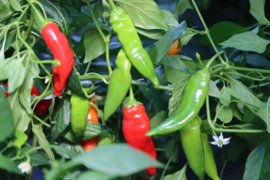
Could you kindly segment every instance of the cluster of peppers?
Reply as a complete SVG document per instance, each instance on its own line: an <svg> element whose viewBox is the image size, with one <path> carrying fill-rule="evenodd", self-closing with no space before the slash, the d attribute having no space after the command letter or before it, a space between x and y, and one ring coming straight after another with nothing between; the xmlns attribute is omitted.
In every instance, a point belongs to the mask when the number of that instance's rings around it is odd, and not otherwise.
<svg viewBox="0 0 270 180"><path fill-rule="evenodd" d="M200 128L201 124L201 120L198 115L199 112L205 101L208 91L210 76L209 70L212 63L219 54L217 54L211 58L204 68L192 76L188 82L185 88L182 100L180 104L172 116L167 119L155 128L146 133L146 136L161 135L165 135L180 130L180 137L182 145L188 161L191 168L200 180L203 180L205 172L214 180L219 180L215 163L212 150L210 145L206 134L201 134Z"/></svg>

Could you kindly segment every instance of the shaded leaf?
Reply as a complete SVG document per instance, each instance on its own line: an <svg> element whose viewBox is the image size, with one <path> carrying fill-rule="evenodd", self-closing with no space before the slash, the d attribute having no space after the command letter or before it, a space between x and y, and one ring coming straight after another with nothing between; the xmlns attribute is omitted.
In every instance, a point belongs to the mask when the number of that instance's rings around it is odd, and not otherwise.
<svg viewBox="0 0 270 180"><path fill-rule="evenodd" d="M270 22L266 19L265 14L264 8L265 6L265 0L250 0L250 11L249 11L257 21L261 24L268 24L268 26Z"/></svg>
<svg viewBox="0 0 270 180"><path fill-rule="evenodd" d="M182 14L188 9L193 9L193 8L190 4L189 0L179 0L176 5L176 9L174 13L175 18L178 19L178 16Z"/></svg>
<svg viewBox="0 0 270 180"><path fill-rule="evenodd" d="M185 173L186 173L187 165L187 163L182 169L178 171L173 174L169 175L166 175L163 180L187 180Z"/></svg>

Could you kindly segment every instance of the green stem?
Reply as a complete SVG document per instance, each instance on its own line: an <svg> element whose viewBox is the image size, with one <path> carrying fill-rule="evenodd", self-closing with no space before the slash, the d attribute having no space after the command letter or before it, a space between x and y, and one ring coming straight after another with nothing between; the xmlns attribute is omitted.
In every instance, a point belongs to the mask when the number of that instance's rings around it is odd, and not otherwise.
<svg viewBox="0 0 270 180"><path fill-rule="evenodd" d="M100 28L100 27L97 21L92 8L88 0L85 1L87 5L91 15L95 24L97 29L102 37L105 43L107 40L107 38L106 37Z"/></svg>
<svg viewBox="0 0 270 180"><path fill-rule="evenodd" d="M108 42L106 42L106 60L108 68L109 76L110 77L111 77L112 71L111 65L110 64L109 51L109 45L110 41Z"/></svg>
<svg viewBox="0 0 270 180"><path fill-rule="evenodd" d="M199 10L194 0L192 0L192 2L199 17L203 25L205 30L205 34L206 34L212 46L216 53L217 53L219 52L216 47L213 41L209 32L209 30ZM218 58L221 60L219 61L224 62L224 60L220 57Z"/></svg>
<svg viewBox="0 0 270 180"><path fill-rule="evenodd" d="M210 127L213 131L220 132L226 132L241 133L264 133L268 131L265 130L246 130L232 129L228 129L216 128L211 120L210 109L209 103L209 99L208 95L206 99L207 111L207 120Z"/></svg>
<svg viewBox="0 0 270 180"><path fill-rule="evenodd" d="M104 79L108 80L109 79L109 75L98 75L100 76L94 75L82 75L84 76L80 76L79 79L82 80L97 80ZM170 86L163 86L159 85L161 86L154 86L153 88L162 90L166 90L170 92L173 90L173 86L169 85ZM132 84L135 85L144 86L148 87L150 85L147 83L134 80L132 80Z"/></svg>
<svg viewBox="0 0 270 180"><path fill-rule="evenodd" d="M270 70L258 69L251 68L237 67L232 66L228 65L224 68L226 69L230 69L244 71L251 71L256 72L269 73L270 75Z"/></svg>
<svg viewBox="0 0 270 180"><path fill-rule="evenodd" d="M226 53L223 51L221 52L220 52L216 54L209 60L204 69L208 69L209 70L211 65L213 61L223 53Z"/></svg>
<svg viewBox="0 0 270 180"><path fill-rule="evenodd" d="M36 147L37 145L37 135L35 133L33 136L32 147Z"/></svg>
<svg viewBox="0 0 270 180"><path fill-rule="evenodd" d="M91 64L91 62L89 62L85 71L84 74L85 76L87 74Z"/></svg>
<svg viewBox="0 0 270 180"><path fill-rule="evenodd" d="M115 7L116 7L112 0L107 0L107 1L110 5L113 10Z"/></svg>
<svg viewBox="0 0 270 180"><path fill-rule="evenodd" d="M172 152L172 150L170 149L168 149L156 148L156 151L161 151L168 152Z"/></svg>
<svg viewBox="0 0 270 180"><path fill-rule="evenodd" d="M32 116L39 121L39 122L48 127L50 127L52 126L43 121L35 115Z"/></svg>
<svg viewBox="0 0 270 180"><path fill-rule="evenodd" d="M29 4L24 10L20 16L17 20L18 23L26 13L29 8Z"/></svg>
<svg viewBox="0 0 270 180"><path fill-rule="evenodd" d="M41 23L41 30L45 25L46 27L47 22L48 23L50 22L46 20L45 19L41 14L36 8L35 5L30 1L32 0L27 0L29 4L30 4L34 11L35 11L36 15L40 21Z"/></svg>
<svg viewBox="0 0 270 180"><path fill-rule="evenodd" d="M187 27L187 30L192 31L201 35L207 34L204 32L200 31L190 28Z"/></svg>
<svg viewBox="0 0 270 180"><path fill-rule="evenodd" d="M259 85L252 85L248 88L250 89L253 89L258 87L262 87L270 85L270 82L265 82L267 83L262 83Z"/></svg>

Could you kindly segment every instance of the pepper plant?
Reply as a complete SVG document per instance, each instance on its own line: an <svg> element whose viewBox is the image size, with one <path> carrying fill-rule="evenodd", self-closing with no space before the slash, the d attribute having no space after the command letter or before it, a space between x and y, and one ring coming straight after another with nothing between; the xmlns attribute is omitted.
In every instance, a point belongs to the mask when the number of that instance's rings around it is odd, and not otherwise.
<svg viewBox="0 0 270 180"><path fill-rule="evenodd" d="M269 54L267 50L270 21L266 9L269 4L264 0L235 1L240 11L226 11L229 15L233 14L244 22L217 20L215 13L226 7L219 2L206 0L201 1L189 0L48 0L0 0L0 170L0 179L109 179L117 180L134 179L152 180L207 179L227 179L260 180L269 179L270 134L270 86L269 77L270 71ZM238 163L240 168L232 174L230 167L238 167Z"/></svg>

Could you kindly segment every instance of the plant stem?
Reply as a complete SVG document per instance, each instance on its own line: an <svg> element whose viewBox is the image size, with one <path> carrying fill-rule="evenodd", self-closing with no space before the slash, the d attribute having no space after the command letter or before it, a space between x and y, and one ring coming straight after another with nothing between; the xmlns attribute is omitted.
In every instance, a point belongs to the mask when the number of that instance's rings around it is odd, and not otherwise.
<svg viewBox="0 0 270 180"><path fill-rule="evenodd" d="M96 76L98 75L93 75L87 76L89 75L82 75L84 76L80 76L79 79L82 80L99 80L103 78L107 80L109 79L109 76L107 75L102 75ZM154 86L153 88L162 90L166 90L170 92L173 90L173 86L169 85L167 86L163 86L159 85L161 86ZM132 84L135 85L144 86L148 87L150 85L147 83L134 80L132 80Z"/></svg>
<svg viewBox="0 0 270 180"><path fill-rule="evenodd" d="M108 37L109 41L109 42L106 42L106 60L108 68L109 76L110 77L111 77L112 71L111 65L110 64L109 51L109 47L110 40Z"/></svg>
<svg viewBox="0 0 270 180"><path fill-rule="evenodd" d="M194 0L192 0L192 2L199 17L203 25L205 30L205 34L206 34L212 46L216 53L217 53L219 52L216 47L213 41L209 32L209 30L199 10ZM223 62L225 61L219 56L220 61Z"/></svg>
<svg viewBox="0 0 270 180"><path fill-rule="evenodd" d="M228 65L224 68L226 69L230 69L244 71L251 71L256 72L269 73L270 75L270 70L258 69L251 68L237 67L232 66Z"/></svg>
<svg viewBox="0 0 270 180"><path fill-rule="evenodd" d="M35 115L33 115L34 118L44 125L48 127L50 127L52 126L48 124L39 118Z"/></svg>

